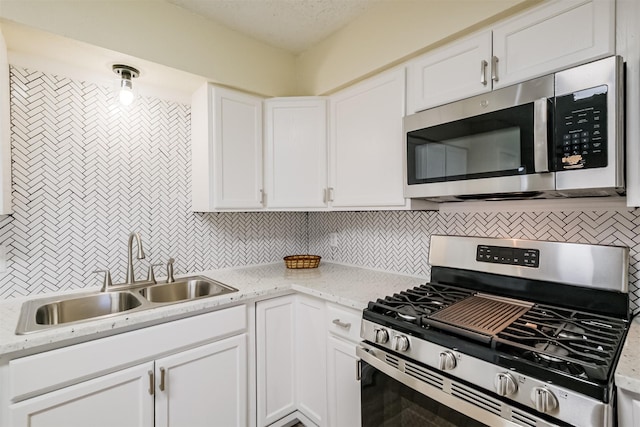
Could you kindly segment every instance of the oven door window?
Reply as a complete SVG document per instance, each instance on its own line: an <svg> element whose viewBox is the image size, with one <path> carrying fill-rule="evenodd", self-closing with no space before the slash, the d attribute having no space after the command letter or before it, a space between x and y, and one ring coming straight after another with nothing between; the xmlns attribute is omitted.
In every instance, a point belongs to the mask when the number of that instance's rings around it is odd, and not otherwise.
<svg viewBox="0 0 640 427"><path fill-rule="evenodd" d="M407 163L408 185L527 174L534 173L534 110L532 102L531 103L413 131L407 133Z"/></svg>
<svg viewBox="0 0 640 427"><path fill-rule="evenodd" d="M383 373L362 360L361 387L361 403L362 427L487 427L486 425L470 418L416 391Z"/></svg>

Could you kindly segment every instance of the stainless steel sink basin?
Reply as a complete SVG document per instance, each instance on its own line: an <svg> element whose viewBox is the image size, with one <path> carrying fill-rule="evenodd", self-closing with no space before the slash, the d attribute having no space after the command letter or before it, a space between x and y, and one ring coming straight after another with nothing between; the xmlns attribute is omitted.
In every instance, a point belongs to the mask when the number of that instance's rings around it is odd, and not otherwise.
<svg viewBox="0 0 640 427"><path fill-rule="evenodd" d="M52 302L38 307L35 313L35 320L38 325L54 325L89 319L112 314L124 312L141 306L143 303L130 292L110 292L69 299Z"/></svg>
<svg viewBox="0 0 640 427"><path fill-rule="evenodd" d="M207 279L197 278L193 278L188 280L164 284L158 284L140 289L139 292L144 298L153 303L171 303L205 297L216 296L238 291L237 289L230 287L218 282Z"/></svg>
<svg viewBox="0 0 640 427"><path fill-rule="evenodd" d="M151 282L145 282L134 285L116 285L107 292L94 292L87 294L45 298L25 302L22 307L16 333L23 334L48 329L52 327L60 326L129 313L200 298L213 297L239 291L236 289L205 277L198 276L185 278L172 283L151 284Z"/></svg>

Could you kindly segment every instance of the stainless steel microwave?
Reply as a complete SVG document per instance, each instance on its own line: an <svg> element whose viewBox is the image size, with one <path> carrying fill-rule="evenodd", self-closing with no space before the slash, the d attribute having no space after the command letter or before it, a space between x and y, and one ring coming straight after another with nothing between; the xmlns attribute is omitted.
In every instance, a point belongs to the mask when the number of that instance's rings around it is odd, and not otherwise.
<svg viewBox="0 0 640 427"><path fill-rule="evenodd" d="M405 117L404 121L405 143L404 163L405 181L405 197L437 201L488 200L493 199L609 196L624 194L624 64L621 57L614 56L477 96L430 109Z"/></svg>

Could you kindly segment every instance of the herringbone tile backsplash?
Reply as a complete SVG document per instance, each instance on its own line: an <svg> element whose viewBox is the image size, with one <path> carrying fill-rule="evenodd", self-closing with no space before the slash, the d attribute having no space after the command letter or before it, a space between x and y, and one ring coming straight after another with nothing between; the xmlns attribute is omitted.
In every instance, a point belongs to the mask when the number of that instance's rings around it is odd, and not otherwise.
<svg viewBox="0 0 640 427"><path fill-rule="evenodd" d="M640 305L640 211L513 213L369 212L261 213L227 213L195 214L190 211L190 106L143 96L127 109L119 106L110 88L12 66L11 71L12 166L14 215L0 218L0 241L8 247L8 272L0 277L0 299L16 296L97 285L100 281L90 271L109 266L116 282L123 280L126 266L126 242L129 231L141 231L147 259L137 262L136 277L144 277L148 262L165 262L171 256L176 257L176 274L223 267L281 261L282 256L295 253L316 253L328 260L391 271L428 276L430 270L427 261L430 234L445 234L519 238L621 245L631 247L630 283L634 310ZM328 239L331 232L338 232L338 247L331 248Z"/></svg>
<svg viewBox="0 0 640 427"><path fill-rule="evenodd" d="M629 211L505 213L473 213L409 212L388 211L382 212L338 212L309 214L309 252L323 256L323 260L329 260L410 274L429 275L430 269L428 262L429 240L431 234L459 235L529 239L626 246L630 248L630 293L632 309L637 312L640 302L640 210ZM338 247L331 247L329 243L329 233L338 233ZM578 259L575 265L568 268L581 268Z"/></svg>
<svg viewBox="0 0 640 427"><path fill-rule="evenodd" d="M223 267L277 261L287 254L307 252L307 218L305 213L239 213L195 214L190 211L190 106L158 99L141 97L129 108L120 107L110 88L16 67L11 67L11 123L13 194L13 215L0 219L0 241L8 247L8 271L0 279L0 299L16 296L98 285L99 279L90 272L98 268L111 268L114 281L123 281L126 267L126 244L129 231L141 231L147 259L136 262L136 277L145 278L148 261L164 264L171 255L176 259L176 274ZM157 277L164 277L164 269L157 268Z"/></svg>

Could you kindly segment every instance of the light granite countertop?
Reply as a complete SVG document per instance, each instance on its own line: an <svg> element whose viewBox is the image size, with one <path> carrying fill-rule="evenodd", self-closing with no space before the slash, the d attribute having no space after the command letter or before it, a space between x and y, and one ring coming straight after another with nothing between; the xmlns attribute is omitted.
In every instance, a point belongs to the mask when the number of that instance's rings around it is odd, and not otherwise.
<svg viewBox="0 0 640 427"><path fill-rule="evenodd" d="M637 316L632 322L615 372L615 383L620 388L640 395L640 317Z"/></svg>
<svg viewBox="0 0 640 427"><path fill-rule="evenodd" d="M425 282L425 277L401 275L362 268L324 262L316 269L286 269L282 263L207 271L191 274L206 276L236 288L239 292L159 307L143 311L69 325L24 335L16 335L15 331L24 298L0 302L0 357L17 357L132 330L180 318L203 313L234 304L269 298L296 292L306 294L358 310L364 309L369 301L402 291ZM615 374L615 381L618 387L636 393L640 392L640 317L632 322ZM48 297L55 294L34 296L28 299ZM79 292L90 291L86 289Z"/></svg>
<svg viewBox="0 0 640 427"><path fill-rule="evenodd" d="M15 331L23 302L28 299L45 298L56 294L38 295L28 298L0 301L0 357L12 358L103 337L213 310L225 306L297 292L315 296L348 307L360 310L366 307L368 302L412 287L425 282L427 278L382 272L368 269L323 262L318 269L286 269L283 263L205 271L188 275L203 275L237 288L239 292L159 307L137 312L125 313L103 319L98 319L16 336ZM98 289L85 289L84 292Z"/></svg>

